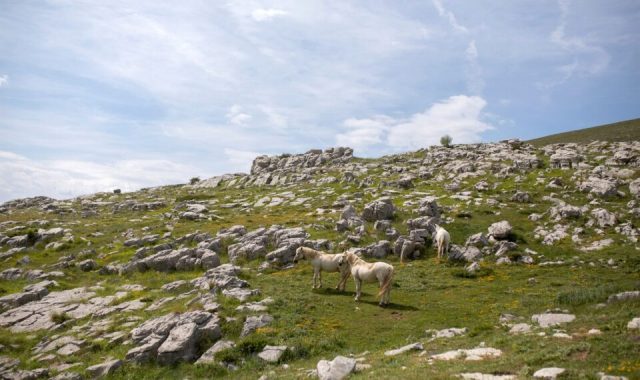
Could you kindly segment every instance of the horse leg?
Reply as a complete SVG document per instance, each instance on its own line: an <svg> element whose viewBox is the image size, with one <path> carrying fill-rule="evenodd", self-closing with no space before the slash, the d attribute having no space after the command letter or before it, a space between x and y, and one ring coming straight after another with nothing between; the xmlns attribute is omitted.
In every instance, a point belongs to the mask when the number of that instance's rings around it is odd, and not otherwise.
<svg viewBox="0 0 640 380"><path fill-rule="evenodd" d="M316 287L317 278L319 275L319 271L315 269L314 270L313 280L313 284L312 288L315 289Z"/></svg>
<svg viewBox="0 0 640 380"><path fill-rule="evenodd" d="M321 270L319 270L318 273L319 280L319 284L318 288L322 288L322 281Z"/></svg>
<svg viewBox="0 0 640 380"><path fill-rule="evenodd" d="M345 273L339 273L341 274L341 278L337 286L336 285L336 290L344 291L346 283L349 273L345 271Z"/></svg>
<svg viewBox="0 0 640 380"><path fill-rule="evenodd" d="M356 292L355 301L359 301L361 294L361 288L362 280L357 278L354 278L356 287Z"/></svg>

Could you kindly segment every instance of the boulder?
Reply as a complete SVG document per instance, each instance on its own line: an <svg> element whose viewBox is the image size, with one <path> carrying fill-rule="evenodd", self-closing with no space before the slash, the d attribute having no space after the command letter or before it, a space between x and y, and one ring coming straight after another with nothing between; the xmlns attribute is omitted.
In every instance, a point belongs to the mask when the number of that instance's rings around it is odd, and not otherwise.
<svg viewBox="0 0 640 380"><path fill-rule="evenodd" d="M631 194L632 195L637 198L640 197L640 178L630 182L629 185L629 190Z"/></svg>
<svg viewBox="0 0 640 380"><path fill-rule="evenodd" d="M195 364L202 364L211 363L215 362L215 354L223 350L235 347L235 343L233 341L225 340L219 340L212 346L208 350L203 353L201 357L197 360Z"/></svg>
<svg viewBox="0 0 640 380"><path fill-rule="evenodd" d="M586 181L582 182L578 187L579 191L586 192L604 198L618 196L617 183L611 180L595 177L591 177Z"/></svg>
<svg viewBox="0 0 640 380"><path fill-rule="evenodd" d="M157 359L159 363L164 365L171 364L180 361L189 361L194 358L195 352L195 346L197 330L197 323L190 322L175 327L171 330L165 341L159 346Z"/></svg>
<svg viewBox="0 0 640 380"><path fill-rule="evenodd" d="M341 356L337 356L332 361L320 360L317 364L317 374L320 380L340 380L345 378L354 371L357 363L355 359Z"/></svg>
<svg viewBox="0 0 640 380"><path fill-rule="evenodd" d="M241 332L241 337L244 337L254 332L256 329L267 326L273 322L273 316L266 314L256 316L248 316L246 319Z"/></svg>
<svg viewBox="0 0 640 380"><path fill-rule="evenodd" d="M601 208L598 208L591 211L591 215L592 215L596 223L600 227L605 227L614 226L617 224L618 220L615 214L605 209Z"/></svg>
<svg viewBox="0 0 640 380"><path fill-rule="evenodd" d="M537 371L533 374L533 377L537 379L544 379L551 380L555 379L561 374L565 372L564 368L553 367L549 367L547 368L543 368Z"/></svg>
<svg viewBox="0 0 640 380"><path fill-rule="evenodd" d="M571 322L576 318L574 314L554 313L544 313L542 314L537 314L532 316L532 321L537 323L543 328L555 326Z"/></svg>
<svg viewBox="0 0 640 380"><path fill-rule="evenodd" d="M512 231L512 227L508 221L504 220L499 222L493 223L488 229L488 235L493 237L498 240L507 239Z"/></svg>
<svg viewBox="0 0 640 380"><path fill-rule="evenodd" d="M419 343L415 343L407 345L397 349L390 350L385 352L385 356L395 356L412 350L423 351L424 349L422 343L417 342Z"/></svg>
<svg viewBox="0 0 640 380"><path fill-rule="evenodd" d="M395 212L395 207L389 197L383 197L365 205L362 215L362 218L366 221L370 222L374 222L377 220L390 220L394 218Z"/></svg>
<svg viewBox="0 0 640 380"><path fill-rule="evenodd" d="M122 366L123 362L117 358L112 360L108 360L102 363L91 366L86 369L86 371L91 378L97 379L113 374L116 370Z"/></svg>
<svg viewBox="0 0 640 380"><path fill-rule="evenodd" d="M266 345L263 349L257 356L261 359L267 362L274 363L278 362L282 356L288 348L287 346L274 346Z"/></svg>

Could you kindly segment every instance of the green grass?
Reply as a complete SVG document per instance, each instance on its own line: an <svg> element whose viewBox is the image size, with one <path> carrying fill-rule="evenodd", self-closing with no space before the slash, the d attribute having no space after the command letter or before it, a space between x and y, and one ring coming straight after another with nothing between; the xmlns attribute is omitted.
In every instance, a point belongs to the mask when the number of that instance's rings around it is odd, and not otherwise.
<svg viewBox="0 0 640 380"><path fill-rule="evenodd" d="M550 144L559 143L587 143L598 140L603 141L635 141L640 140L640 118L625 121L572 131L551 135L538 138L527 141L535 146L539 147Z"/></svg>

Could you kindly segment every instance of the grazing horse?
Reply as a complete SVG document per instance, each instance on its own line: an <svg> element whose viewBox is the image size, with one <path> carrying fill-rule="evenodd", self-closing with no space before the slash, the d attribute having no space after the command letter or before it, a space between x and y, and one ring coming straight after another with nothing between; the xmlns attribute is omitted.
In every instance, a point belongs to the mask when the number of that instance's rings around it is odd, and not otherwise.
<svg viewBox="0 0 640 380"><path fill-rule="evenodd" d="M327 272L341 272L341 278L335 289L344 291L346 283L349 273L348 268L341 268L338 263L343 254L331 254L305 247L299 247L293 260L296 265L299 260L308 260L311 264L314 270L313 281L313 289L322 287L321 271L323 270ZM318 281L318 286L315 285Z"/></svg>
<svg viewBox="0 0 640 380"><path fill-rule="evenodd" d="M437 245L437 256L439 260L444 254L444 253L448 253L449 249L450 241L450 234L445 229L440 226L436 224L435 227L435 237L434 239Z"/></svg>
<svg viewBox="0 0 640 380"><path fill-rule="evenodd" d="M370 263L363 260L355 254L347 251L340 260L340 267L344 266L349 267L356 286L356 292L355 301L359 301L361 294L361 290L362 282L378 282L380 287L378 297L381 297L379 304L381 306L387 305L389 302L392 278L394 273L394 269L392 265L382 262L378 262Z"/></svg>

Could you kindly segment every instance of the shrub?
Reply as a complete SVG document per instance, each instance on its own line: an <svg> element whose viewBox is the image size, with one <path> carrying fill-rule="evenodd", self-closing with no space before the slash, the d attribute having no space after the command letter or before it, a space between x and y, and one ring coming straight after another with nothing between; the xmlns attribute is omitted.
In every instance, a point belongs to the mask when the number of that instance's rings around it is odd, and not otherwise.
<svg viewBox="0 0 640 380"><path fill-rule="evenodd" d="M194 185L200 182L202 180L198 177L194 177L192 178L191 178L189 182L191 184L189 185Z"/></svg>
<svg viewBox="0 0 640 380"><path fill-rule="evenodd" d="M440 141L441 145L448 148L450 147L453 140L452 137L448 135L445 135L441 137Z"/></svg>
<svg viewBox="0 0 640 380"><path fill-rule="evenodd" d="M51 321L57 324L61 324L71 319L71 318L67 313L63 312L52 312L50 316Z"/></svg>

